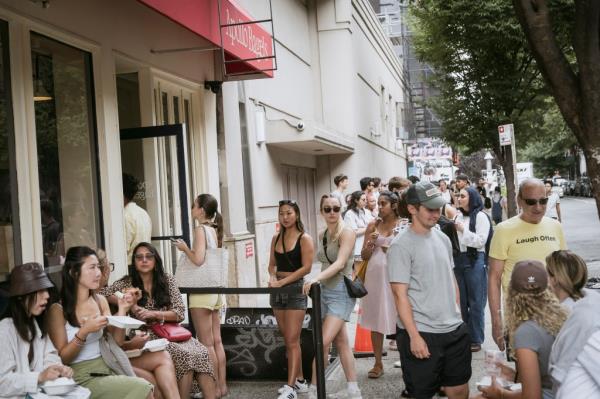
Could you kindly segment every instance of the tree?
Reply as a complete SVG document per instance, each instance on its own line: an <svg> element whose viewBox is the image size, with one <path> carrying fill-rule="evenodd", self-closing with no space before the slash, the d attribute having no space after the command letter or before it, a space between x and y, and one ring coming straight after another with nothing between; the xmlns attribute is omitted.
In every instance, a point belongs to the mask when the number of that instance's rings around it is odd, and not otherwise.
<svg viewBox="0 0 600 399"><path fill-rule="evenodd" d="M600 34L600 0L555 0L550 3L545 0L513 0L515 10L538 66L567 124L572 131L585 154L587 169L598 211L600 216ZM562 39L566 34L572 37L572 46L565 46ZM570 56L571 49L575 57Z"/></svg>
<svg viewBox="0 0 600 399"><path fill-rule="evenodd" d="M474 5L473 0L420 0L411 5L411 26L414 33L413 41L417 57L434 68L435 73L431 81L441 94L431 104L434 110L443 120L443 137L448 143L469 153L489 147L501 161L507 181L510 216L516 213L514 178L509 147L500 148L497 130L499 124L514 123L517 144L522 146L538 138L543 122L545 89L544 84L516 17L510 0L485 0Z"/></svg>
<svg viewBox="0 0 600 399"><path fill-rule="evenodd" d="M558 108L552 98L548 98L549 108L543 117L543 129L545 137L552 137L552 140L538 140L530 143L522 150L518 154L518 162L524 162L528 161L533 162L535 174L538 177L552 176L557 169L563 177L575 178L577 166L575 154L579 153L576 140L573 134L566 124Z"/></svg>

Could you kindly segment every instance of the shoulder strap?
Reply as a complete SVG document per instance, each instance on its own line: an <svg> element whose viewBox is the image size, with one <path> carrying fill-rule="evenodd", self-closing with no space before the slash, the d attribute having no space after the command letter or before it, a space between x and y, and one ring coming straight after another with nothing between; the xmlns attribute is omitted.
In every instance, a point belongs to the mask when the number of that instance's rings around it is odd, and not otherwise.
<svg viewBox="0 0 600 399"><path fill-rule="evenodd" d="M327 229L326 229L323 235L322 243L323 245L323 251L326 258L329 263L331 264L333 263L329 257L327 253L327 236L326 238L327 233Z"/></svg>
<svg viewBox="0 0 600 399"><path fill-rule="evenodd" d="M205 234L206 245L206 249L213 249L217 248L217 244L214 238L211 233L213 233L208 228L208 226L203 224L202 226Z"/></svg>

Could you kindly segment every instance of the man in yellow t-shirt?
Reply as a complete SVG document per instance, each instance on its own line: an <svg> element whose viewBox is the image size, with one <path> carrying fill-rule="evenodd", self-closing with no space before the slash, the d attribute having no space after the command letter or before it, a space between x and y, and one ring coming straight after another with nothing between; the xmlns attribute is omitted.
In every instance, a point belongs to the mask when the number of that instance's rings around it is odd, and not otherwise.
<svg viewBox="0 0 600 399"><path fill-rule="evenodd" d="M528 259L538 260L544 262L547 255L557 250L566 249L562 226L558 221L550 218L544 217L548 200L543 182L536 179L527 179L520 184L517 200L519 205L522 210L520 214L501 223L496 228L492 240L489 255L488 297L492 321L492 331L493 337L500 350L504 350L505 346L503 331L503 323L501 313L500 288L502 284L504 296L506 295L513 268L516 262Z"/></svg>

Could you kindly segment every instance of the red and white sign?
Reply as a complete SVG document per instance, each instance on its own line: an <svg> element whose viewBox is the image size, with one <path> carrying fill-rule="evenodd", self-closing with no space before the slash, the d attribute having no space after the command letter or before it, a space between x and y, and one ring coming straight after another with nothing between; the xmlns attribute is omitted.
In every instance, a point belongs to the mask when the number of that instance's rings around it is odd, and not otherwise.
<svg viewBox="0 0 600 399"><path fill-rule="evenodd" d="M170 19L220 47L221 43L221 26L241 22L249 22L255 20L232 0L221 0L221 18L219 22L219 12L217 0L137 0L164 15ZM226 53L226 60L241 60L273 56L273 42L272 35L258 24L246 24L222 28L223 49ZM258 60L244 61L226 64L228 74L232 73L261 72L269 77L273 77L273 71L267 70L274 68L274 58L267 58Z"/></svg>
<svg viewBox="0 0 600 399"><path fill-rule="evenodd" d="M246 259L250 258L250 257L254 256L254 247L252 242L247 242L245 245L245 255Z"/></svg>
<svg viewBox="0 0 600 399"><path fill-rule="evenodd" d="M514 126L513 124L507 124L503 125L499 125L498 128L500 145L502 146L507 145L511 145L513 136Z"/></svg>

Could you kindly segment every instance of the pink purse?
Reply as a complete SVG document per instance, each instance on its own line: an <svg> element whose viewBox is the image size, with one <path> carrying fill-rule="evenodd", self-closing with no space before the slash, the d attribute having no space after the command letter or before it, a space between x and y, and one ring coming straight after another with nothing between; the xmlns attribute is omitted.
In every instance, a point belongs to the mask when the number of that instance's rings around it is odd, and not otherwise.
<svg viewBox="0 0 600 399"><path fill-rule="evenodd" d="M191 332L177 323L166 323L162 324L158 323L151 326L152 331L158 336L166 339L171 342L181 342L189 340L192 336Z"/></svg>

